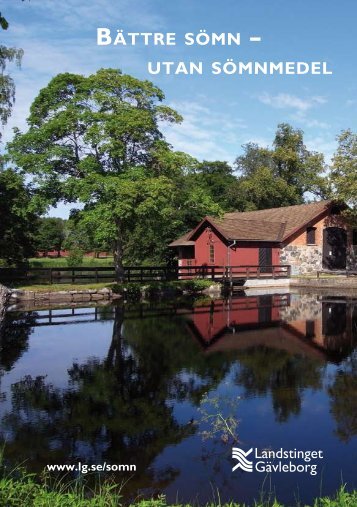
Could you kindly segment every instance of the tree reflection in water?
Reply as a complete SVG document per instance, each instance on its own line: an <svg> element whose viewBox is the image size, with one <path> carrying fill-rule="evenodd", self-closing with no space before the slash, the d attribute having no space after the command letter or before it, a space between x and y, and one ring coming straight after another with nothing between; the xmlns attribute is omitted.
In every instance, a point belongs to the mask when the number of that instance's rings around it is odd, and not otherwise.
<svg viewBox="0 0 357 507"><path fill-rule="evenodd" d="M36 321L37 313L33 312L24 313L20 312L18 313L6 313L3 325L0 334L0 382L3 375L11 370L19 359L28 348L28 343L29 337L33 330L33 327ZM0 394L2 400L6 396L4 392Z"/></svg>
<svg viewBox="0 0 357 507"><path fill-rule="evenodd" d="M257 347L239 353L240 368L236 377L236 383L243 386L245 390L245 396L249 397L266 395L271 392L273 408L278 422L286 422L291 416L300 414L303 391L307 388L317 390L322 388L322 376L325 368L318 362L303 356L292 355L284 351L276 350L263 347Z"/></svg>
<svg viewBox="0 0 357 507"><path fill-rule="evenodd" d="M69 379L68 389L59 389L46 382L45 377L33 378L29 376L12 385L12 410L2 419L2 431L9 431L11 438L6 445L6 458L18 463L21 456L28 458L28 465L38 472L47 464L81 460L88 463L100 463L104 462L133 464L137 465L137 471L127 485L133 493L145 488L162 490L180 472L169 467L155 472L151 467L154 460L168 445L175 445L197 430L191 420L179 424L173 413L174 402L188 400L197 404L205 392L215 388L228 372L231 362L226 356L221 355L205 360L196 345L187 335L182 321L168 318L135 320L123 323L123 309L116 306L112 338L108 352L104 359L90 358L83 364L74 363L68 371Z"/></svg>
<svg viewBox="0 0 357 507"><path fill-rule="evenodd" d="M336 422L336 434L342 441L347 442L357 435L357 351L356 347L357 337L357 306L350 305L347 310L350 318L347 321L351 331L351 341L354 347L352 352L340 365L336 373L333 381L328 388L328 392L330 399L331 412Z"/></svg>

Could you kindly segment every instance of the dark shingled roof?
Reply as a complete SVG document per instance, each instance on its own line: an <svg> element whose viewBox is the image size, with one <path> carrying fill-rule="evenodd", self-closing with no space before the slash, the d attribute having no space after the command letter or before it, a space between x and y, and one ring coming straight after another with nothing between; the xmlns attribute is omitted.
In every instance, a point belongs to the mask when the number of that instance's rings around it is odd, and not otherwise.
<svg viewBox="0 0 357 507"><path fill-rule="evenodd" d="M210 222L227 240L281 242L287 239L293 234L314 221L317 217L325 212L332 205L332 201L325 200L320 202L254 211L244 212L236 212L226 213L223 218L206 217L197 228L186 234L169 245L170 246L186 246L195 244L192 240L204 220Z"/></svg>
<svg viewBox="0 0 357 507"><path fill-rule="evenodd" d="M176 240L169 244L169 246L173 247L178 246L192 246L196 243L193 241L188 240L188 237L191 235L192 231L189 231L189 232L182 236Z"/></svg>
<svg viewBox="0 0 357 507"><path fill-rule="evenodd" d="M285 229L285 223L268 221L264 219L260 220L243 219L239 217L233 218L214 219L209 217L210 221L219 231L226 238L230 240L250 240L281 241L283 233Z"/></svg>

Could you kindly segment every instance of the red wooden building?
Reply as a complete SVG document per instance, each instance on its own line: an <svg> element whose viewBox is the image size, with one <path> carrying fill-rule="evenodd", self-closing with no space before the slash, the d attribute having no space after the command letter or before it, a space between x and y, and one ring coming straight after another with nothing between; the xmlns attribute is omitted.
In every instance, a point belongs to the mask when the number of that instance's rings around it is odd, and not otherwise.
<svg viewBox="0 0 357 507"><path fill-rule="evenodd" d="M341 213L344 206L327 200L300 205L247 212L238 212L226 213L221 219L207 216L193 229L169 245L177 251L179 266L254 266L291 265L293 274L310 272L323 269L336 270L354 267L354 261L353 238L357 236L346 225Z"/></svg>

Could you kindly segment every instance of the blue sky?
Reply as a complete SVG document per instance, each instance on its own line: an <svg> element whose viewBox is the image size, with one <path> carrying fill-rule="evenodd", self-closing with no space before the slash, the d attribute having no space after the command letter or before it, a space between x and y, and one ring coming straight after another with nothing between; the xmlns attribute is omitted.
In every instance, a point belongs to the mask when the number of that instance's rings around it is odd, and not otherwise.
<svg viewBox="0 0 357 507"><path fill-rule="evenodd" d="M17 97L13 115L4 133L5 140L11 139L11 127L17 126L25 130L29 106L38 92L52 77L61 72L90 73L102 67L114 67L140 78L150 79L165 92L167 103L177 109L184 117L183 125L165 128L165 134L175 149L186 151L200 159L233 161L241 151L241 145L252 140L264 146L270 145L278 122L287 122L304 130L306 143L309 148L323 152L329 161L336 146L335 136L344 128L354 128L357 106L355 63L357 4L354 0L215 0L64 0L60 2L56 0L2 0L0 9L10 23L8 32L1 31L2 43L24 48L25 53L21 70L11 69L17 88ZM181 43L171 47L119 46L96 46L96 27L107 27L113 30L156 32L176 32L180 42L185 32L239 32L243 35L240 47L188 47ZM210 63L217 60L225 62L227 58L245 61L327 61L333 72L333 76L263 76L212 76L208 70ZM147 68L147 61L203 61L207 72L202 76L149 75ZM246 42L250 35L259 35L263 40L259 43ZM65 217L65 208L61 206L51 214Z"/></svg>

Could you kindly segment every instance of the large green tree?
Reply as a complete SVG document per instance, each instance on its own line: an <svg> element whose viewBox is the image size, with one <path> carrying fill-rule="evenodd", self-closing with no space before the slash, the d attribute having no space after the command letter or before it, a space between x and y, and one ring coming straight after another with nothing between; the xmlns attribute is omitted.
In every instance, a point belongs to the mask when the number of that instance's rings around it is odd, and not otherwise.
<svg viewBox="0 0 357 507"><path fill-rule="evenodd" d="M273 161L272 152L269 148L261 147L256 143L250 142L242 146L243 154L238 156L235 161L235 166L240 175L244 177L249 177L254 175L256 171L264 167L272 169L274 164Z"/></svg>
<svg viewBox="0 0 357 507"><path fill-rule="evenodd" d="M46 253L50 250L56 250L59 257L66 236L65 223L61 218L48 217L44 217L39 220L39 224L36 236L36 247L37 249Z"/></svg>
<svg viewBox="0 0 357 507"><path fill-rule="evenodd" d="M0 170L0 217L2 217L0 221L0 259L4 260L10 265L19 264L30 255L34 253L34 237L36 221L36 217L31 207L31 191L25 186L23 177L12 170L13 169Z"/></svg>
<svg viewBox="0 0 357 507"><path fill-rule="evenodd" d="M23 134L17 132L13 141L9 146L9 152L12 158L25 173L33 175L35 185L41 198L48 205L62 201L83 203L82 219L93 228L97 241L111 241L118 280L123 279L123 259L125 244L136 224L145 217L147 223L154 224L169 222L174 218L175 210L172 203L175 192L175 182L157 163L157 152L170 152L169 147L165 141L159 127L161 122L178 122L182 119L174 110L161 104L164 98L163 92L148 81L141 81L114 69L102 69L88 77L72 74L59 74L39 94L32 104L28 120L29 130Z"/></svg>
<svg viewBox="0 0 357 507"><path fill-rule="evenodd" d="M10 169L3 170L4 164L3 158L0 154L0 214L1 218L0 227L0 259L4 260L9 264L19 264L29 255L33 253L33 239L35 215L31 206L31 192L27 187L23 178ZM15 99L15 83L8 70L8 66L13 62L20 65L24 50L0 44L0 126L5 126L11 114ZM0 12L0 26L1 30L7 30L9 26L7 19ZM0 141L3 133L0 130Z"/></svg>
<svg viewBox="0 0 357 507"><path fill-rule="evenodd" d="M326 189L324 173L325 169L324 159L323 155L317 152L308 150L304 142L302 129L295 129L287 123L283 123L278 125L273 145L274 147L273 155L274 165L274 171L276 175L284 179L289 185L293 185L296 189L299 195L303 198L305 193L309 192L320 198L326 196Z"/></svg>
<svg viewBox="0 0 357 507"><path fill-rule="evenodd" d="M204 189L206 194L210 196L214 202L220 205L224 209L229 209L229 204L227 199L227 195L231 186L235 183L236 179L231 166L226 161L208 161L204 161L196 164L193 171L188 176L188 181L190 185Z"/></svg>
<svg viewBox="0 0 357 507"><path fill-rule="evenodd" d="M7 122L11 114L15 99L15 84L13 79L7 71L8 64L14 61L18 65L20 65L23 54L23 50L12 47L8 47L1 44L0 47L0 123L3 127ZM2 30L7 30L9 26L7 19L0 13L0 26ZM1 131L0 133L0 139L1 137Z"/></svg>
<svg viewBox="0 0 357 507"><path fill-rule="evenodd" d="M353 222L357 224L357 134L348 129L342 132L338 137L338 147L332 161L332 166L330 175L332 187L332 196L347 203L349 207L348 213Z"/></svg>
<svg viewBox="0 0 357 507"><path fill-rule="evenodd" d="M264 209L283 206L287 206L300 203L300 196L297 190L293 185L289 185L282 177L276 176L270 167L259 167L250 176L238 178L229 188L227 192L227 200L231 208L240 211L250 211L258 209Z"/></svg>
<svg viewBox="0 0 357 507"><path fill-rule="evenodd" d="M96 229L89 225L82 221L82 214L81 210L72 210L69 220L66 223L66 236L63 244L64 248L72 251L75 250L85 252L93 252L96 257L99 253L103 251L107 252L111 250L110 242L96 240Z"/></svg>
<svg viewBox="0 0 357 507"><path fill-rule="evenodd" d="M295 129L289 124L283 123L278 125L274 140L272 149L261 147L255 143L249 143L243 146L243 154L237 157L234 164L239 174L238 180L229 190L228 203L240 210L259 209L299 204L303 203L307 194L320 198L326 198L328 191L328 187L325 172L325 165L323 155L317 152L308 150L303 139L303 130Z"/></svg>

